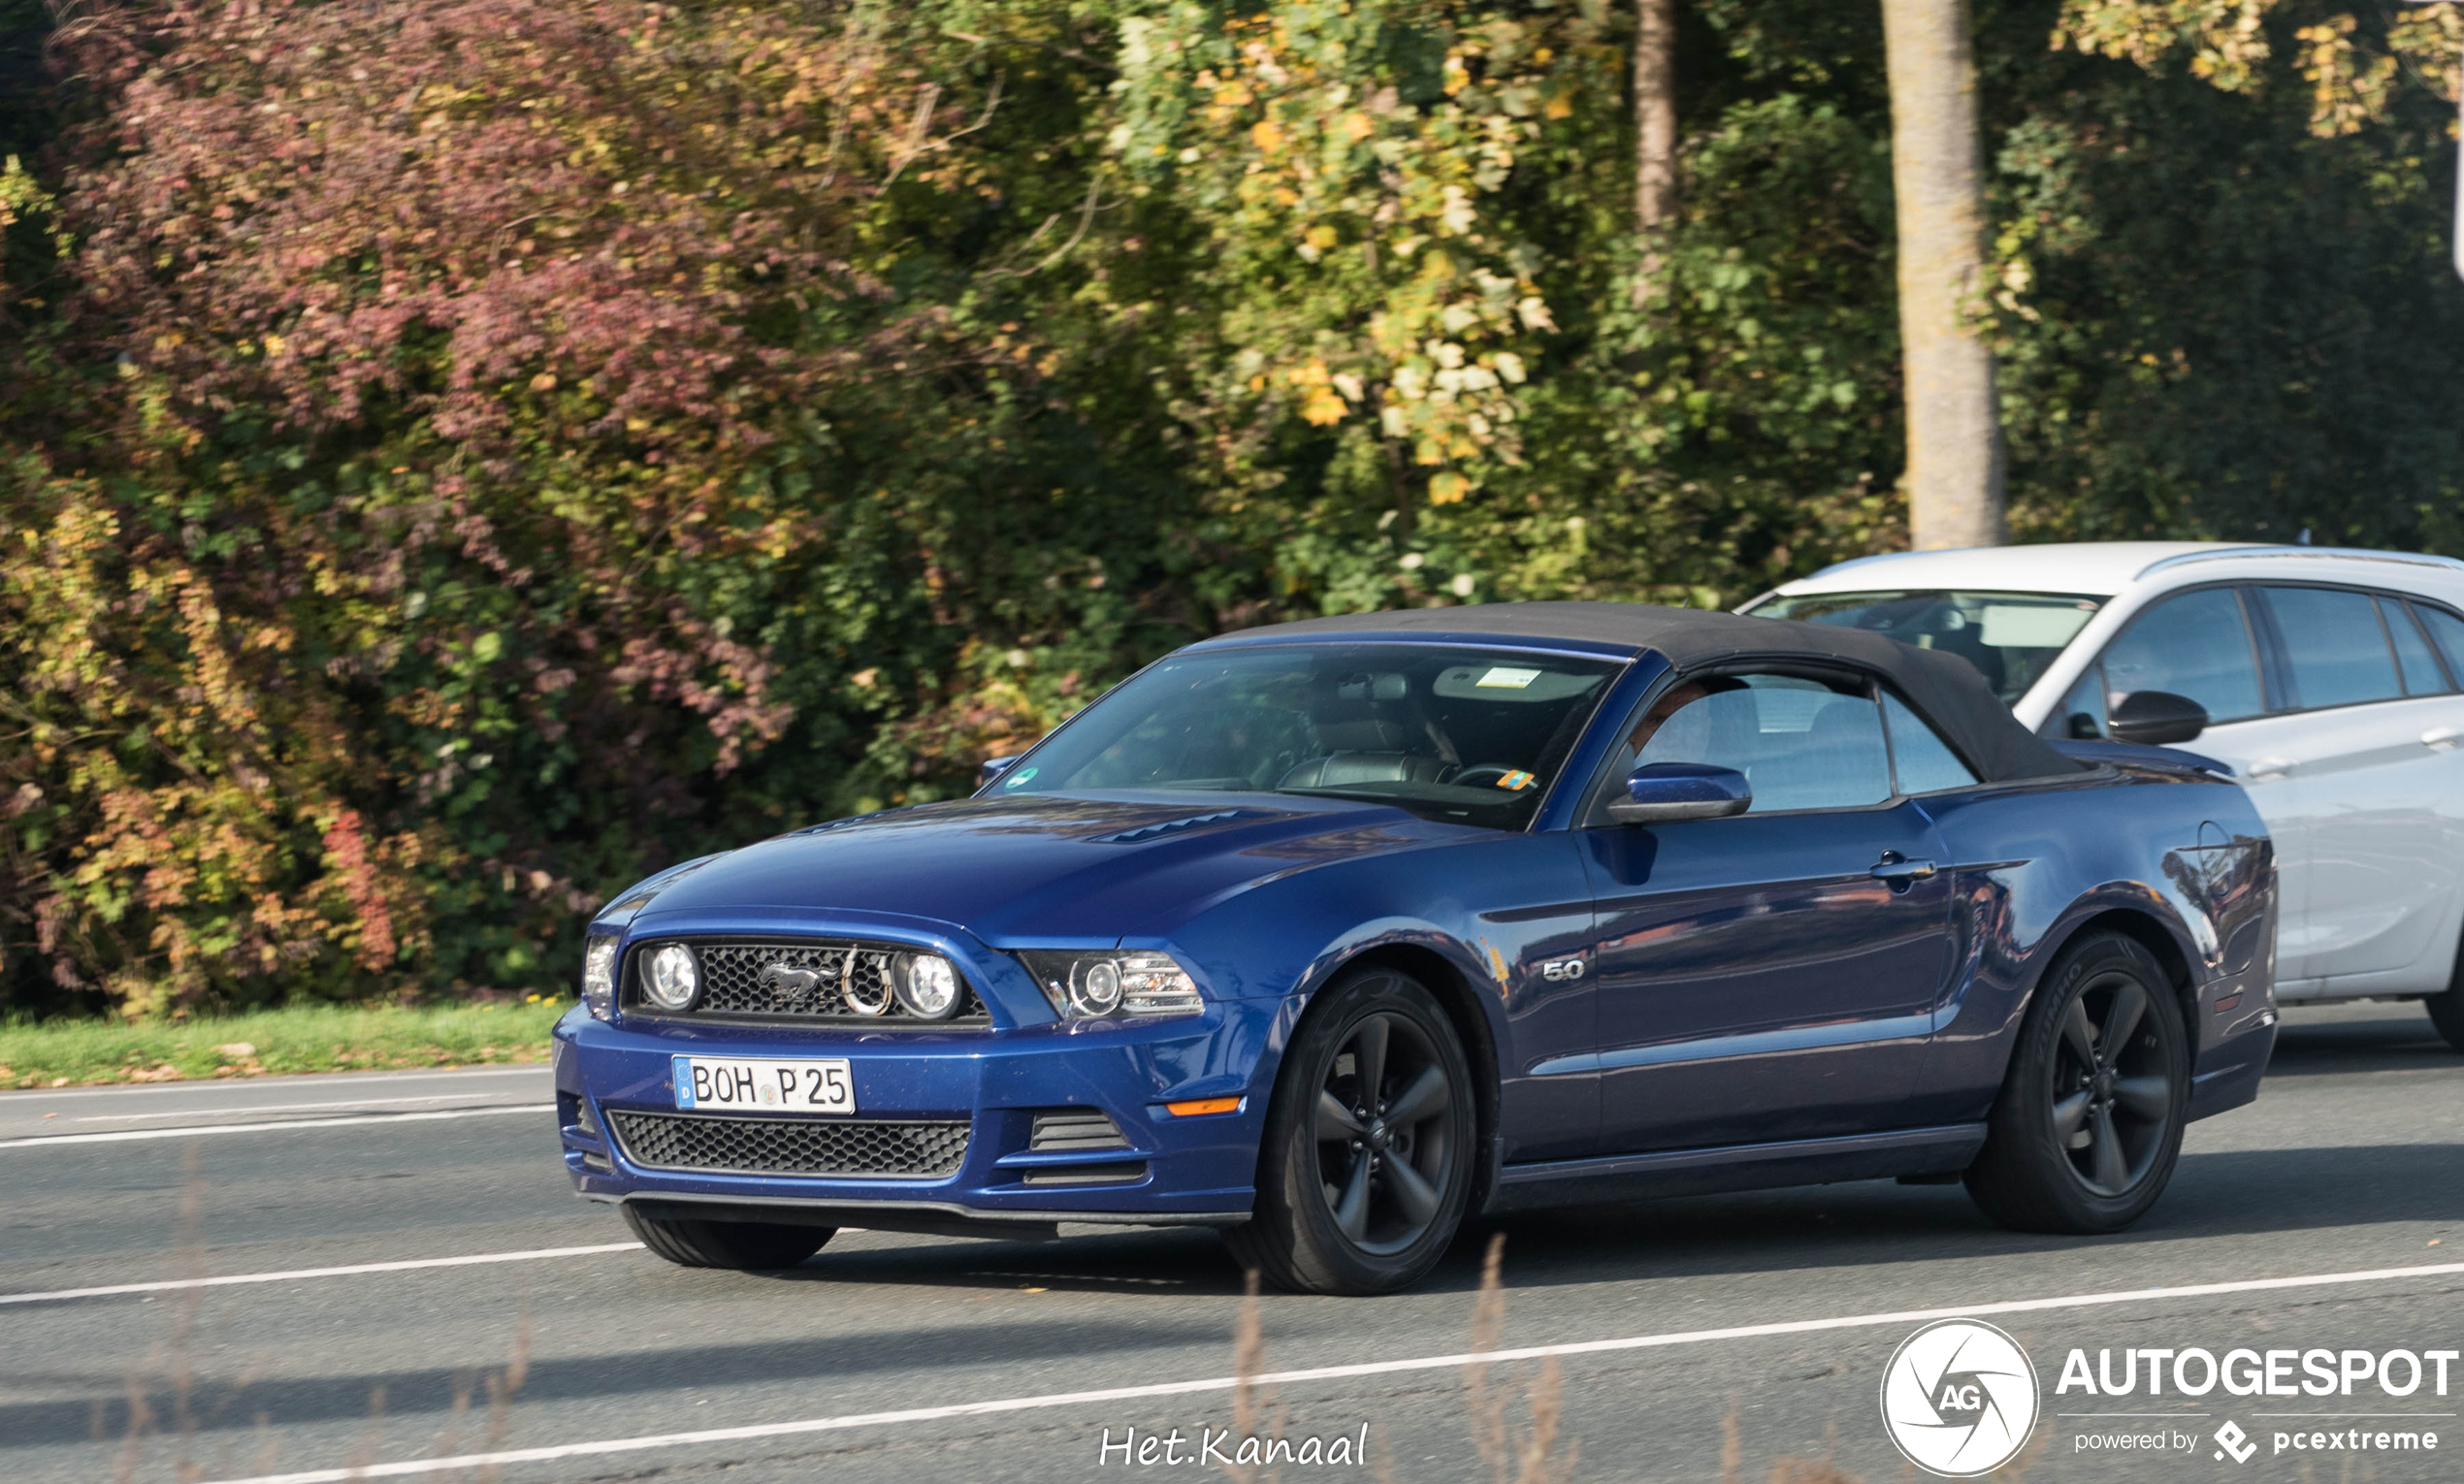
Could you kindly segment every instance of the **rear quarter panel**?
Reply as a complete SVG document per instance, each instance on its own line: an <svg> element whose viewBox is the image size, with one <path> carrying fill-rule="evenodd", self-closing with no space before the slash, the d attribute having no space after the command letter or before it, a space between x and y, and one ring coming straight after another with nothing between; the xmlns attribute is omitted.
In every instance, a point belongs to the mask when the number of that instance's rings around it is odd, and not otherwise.
<svg viewBox="0 0 2464 1484"><path fill-rule="evenodd" d="M1976 790L1921 801L1934 817L1956 871L1952 931L1968 971L1952 976L1951 1000L1937 1009L1935 1038L1909 1124L1952 1123L1985 1118L1998 1090L2033 992L2072 937L2101 925L2128 925L2183 979L2179 988L2193 1049L2191 1117L2205 1116L2250 1100L2273 1046L2276 1016L2272 995L2276 922L2275 855L2264 825L2238 785L2203 774L2124 766L2067 780Z"/></svg>

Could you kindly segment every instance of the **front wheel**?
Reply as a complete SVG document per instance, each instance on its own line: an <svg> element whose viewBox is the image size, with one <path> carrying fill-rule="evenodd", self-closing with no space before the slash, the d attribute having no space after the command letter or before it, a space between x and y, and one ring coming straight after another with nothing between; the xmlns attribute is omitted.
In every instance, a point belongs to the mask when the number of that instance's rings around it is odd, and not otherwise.
<svg viewBox="0 0 2464 1484"><path fill-rule="evenodd" d="M2443 1039L2455 1050L2464 1053L2464 987L2451 987L2445 992L2425 999L2424 1004L2433 1024Z"/></svg>
<svg viewBox="0 0 2464 1484"><path fill-rule="evenodd" d="M631 1203L620 1208L625 1220L651 1252L680 1266L753 1271L794 1268L818 1251L835 1233L835 1228L776 1223L712 1220L645 1214Z"/></svg>
<svg viewBox="0 0 2464 1484"><path fill-rule="evenodd" d="M2464 944L2459 944L2456 966L2447 991L2425 998L2424 1006L2435 1028L2451 1048L2464 1053Z"/></svg>
<svg viewBox="0 0 2464 1484"><path fill-rule="evenodd" d="M2120 1231L2137 1219L2159 1198L2176 1165L2186 1118L2190 1061L2183 1013L2161 969L2143 946L2121 934L2096 933L2069 947L2049 972L2026 1015L2005 1081L1990 1118L1988 1139L1964 1179L1972 1198L1994 1219L2016 1230L2095 1235Z"/></svg>
<svg viewBox="0 0 2464 1484"><path fill-rule="evenodd" d="M1339 982L1312 1008L1282 1063L1260 1154L1258 1191L1253 1220L1225 1234L1237 1259L1281 1288L1310 1292L1359 1295L1399 1289L1423 1275L1443 1254L1463 1217L1471 1187L1476 1125L1470 1072L1459 1039L1432 995L1417 981L1396 971L1373 967Z"/></svg>

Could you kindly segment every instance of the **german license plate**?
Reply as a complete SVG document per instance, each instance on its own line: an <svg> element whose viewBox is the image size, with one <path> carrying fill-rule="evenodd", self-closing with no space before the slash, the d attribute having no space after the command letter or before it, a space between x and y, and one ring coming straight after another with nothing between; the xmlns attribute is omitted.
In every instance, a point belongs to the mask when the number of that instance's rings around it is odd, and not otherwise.
<svg viewBox="0 0 2464 1484"><path fill-rule="evenodd" d="M848 1059L721 1058L676 1055L671 1058L674 1102L678 1109L794 1112L814 1113L853 1114L857 1111Z"/></svg>

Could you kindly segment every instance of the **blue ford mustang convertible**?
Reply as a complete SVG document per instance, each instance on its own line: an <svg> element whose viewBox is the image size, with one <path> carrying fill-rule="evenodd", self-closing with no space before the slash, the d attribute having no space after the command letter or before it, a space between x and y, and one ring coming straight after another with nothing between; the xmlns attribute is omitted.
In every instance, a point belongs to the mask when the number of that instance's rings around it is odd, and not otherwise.
<svg viewBox="0 0 2464 1484"><path fill-rule="evenodd" d="M2027 1231L2107 1233L2147 1211L2170 1178L2186 1123L2251 1100L2274 1042L2275 863L2262 823L2235 784L2190 755L2099 743L2059 752L2019 726L1963 661L1862 630L1619 604L1458 606L1263 627L1182 649L1130 679L1021 758L992 762L975 797L827 823L677 866L616 896L588 929L582 1004L557 1027L556 1079L566 1164L583 1197L614 1204L652 1250L680 1264L755 1269L800 1263L839 1227L1035 1238L1067 1223L1212 1225L1273 1282L1328 1293L1386 1291L1425 1273L1468 1214L1564 1203L1879 1178L1964 1184L1994 1218Z"/></svg>

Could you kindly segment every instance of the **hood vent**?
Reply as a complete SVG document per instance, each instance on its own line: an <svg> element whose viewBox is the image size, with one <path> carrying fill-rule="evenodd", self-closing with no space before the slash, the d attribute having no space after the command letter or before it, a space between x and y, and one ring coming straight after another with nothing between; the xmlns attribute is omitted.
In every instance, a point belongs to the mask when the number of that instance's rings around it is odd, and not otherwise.
<svg viewBox="0 0 2464 1484"><path fill-rule="evenodd" d="M1232 809L1162 822L1107 834L1087 837L1087 843L1104 844L1119 844L1140 843L1193 827L1244 818L1250 811Z"/></svg>

